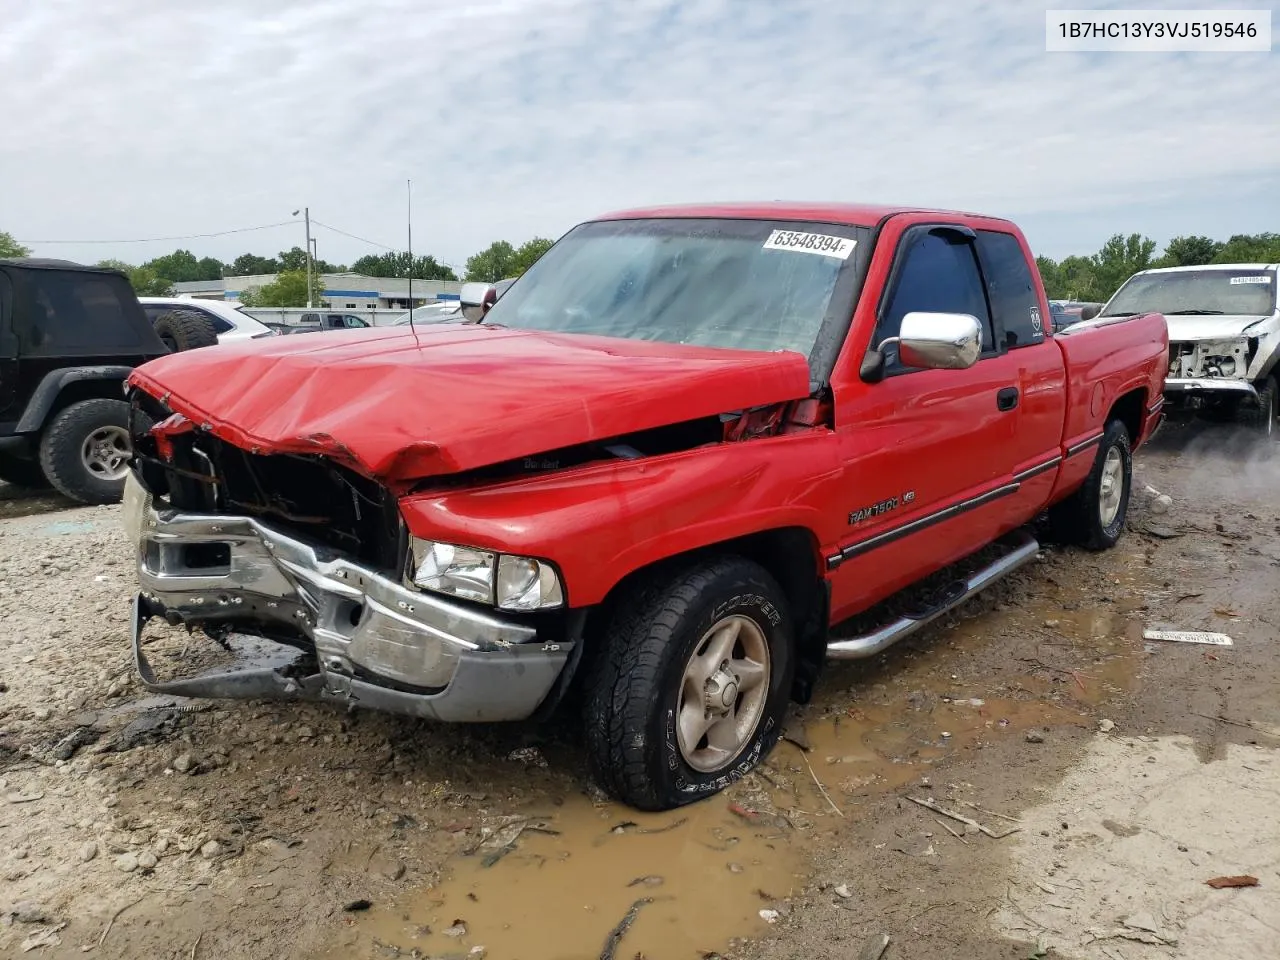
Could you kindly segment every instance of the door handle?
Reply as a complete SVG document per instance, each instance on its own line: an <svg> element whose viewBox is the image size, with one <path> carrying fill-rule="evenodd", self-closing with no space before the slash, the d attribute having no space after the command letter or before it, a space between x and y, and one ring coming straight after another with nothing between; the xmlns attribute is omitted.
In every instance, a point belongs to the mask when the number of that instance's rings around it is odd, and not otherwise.
<svg viewBox="0 0 1280 960"><path fill-rule="evenodd" d="M1007 387L998 391L997 396L997 406L1000 411L1008 411L1012 410L1017 406L1019 395L1019 390L1015 387Z"/></svg>

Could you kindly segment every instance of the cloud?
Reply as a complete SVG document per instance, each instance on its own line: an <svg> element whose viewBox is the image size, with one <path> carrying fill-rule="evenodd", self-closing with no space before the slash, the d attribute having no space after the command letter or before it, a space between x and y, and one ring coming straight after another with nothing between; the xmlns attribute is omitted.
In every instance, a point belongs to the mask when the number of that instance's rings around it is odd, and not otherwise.
<svg viewBox="0 0 1280 960"><path fill-rule="evenodd" d="M1116 230L1224 233L1277 227L1274 189L1280 133L1268 107L1280 74L1274 55L1046 54L1043 8L1024 3L901 3L889 6L809 0L518 0L333 2L230 0L195 7L144 0L12 0L0 38L0 88L6 91L1 227L25 239L141 237L205 232L283 220L304 204L323 222L391 246L404 242L405 179L413 178L415 246L456 264L493 239L558 234L582 219L613 208L668 201L795 198L917 203L988 211L1021 219L1045 252L1091 249ZM189 243L196 251L229 258L247 249L266 252L301 243L300 226ZM40 253L91 259L109 255L138 260L173 248L165 244L39 248ZM376 249L317 227L321 256L348 261ZM1050 224L1070 224L1070 237L1048 233ZM1190 214L1209 209L1210 226Z"/></svg>

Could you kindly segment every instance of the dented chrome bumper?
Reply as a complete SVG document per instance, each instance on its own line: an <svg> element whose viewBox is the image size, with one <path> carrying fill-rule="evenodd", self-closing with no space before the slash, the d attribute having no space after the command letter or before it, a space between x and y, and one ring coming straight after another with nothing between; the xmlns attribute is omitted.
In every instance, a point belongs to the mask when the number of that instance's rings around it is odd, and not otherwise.
<svg viewBox="0 0 1280 960"><path fill-rule="evenodd" d="M157 512L148 504L125 504L136 514L140 595L134 607L134 653L139 674L150 690L201 697L320 699L448 721L522 720L534 713L561 674L573 645L561 639L544 643L533 627L443 598L420 593L366 567L293 538L252 518ZM314 645L314 657L288 668L239 666L221 672L165 682L157 679L142 647L142 627L153 616L188 625L222 624L233 632L264 638L274 635L297 636L300 646Z"/></svg>

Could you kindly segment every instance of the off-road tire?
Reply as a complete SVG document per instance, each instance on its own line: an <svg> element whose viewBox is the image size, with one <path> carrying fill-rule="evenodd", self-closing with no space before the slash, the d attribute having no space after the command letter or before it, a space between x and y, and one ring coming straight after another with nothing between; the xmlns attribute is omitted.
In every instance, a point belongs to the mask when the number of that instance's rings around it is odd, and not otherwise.
<svg viewBox="0 0 1280 960"><path fill-rule="evenodd" d="M10 455L0 454L0 480L19 487L35 490L49 488L49 483L38 461L20 458Z"/></svg>
<svg viewBox="0 0 1280 960"><path fill-rule="evenodd" d="M1080 546L1086 549L1097 551L1111 548L1117 543L1123 532L1132 491L1132 456L1130 440L1127 429L1121 420L1112 420L1107 425L1097 449L1093 466L1084 484L1068 498L1052 507L1049 513L1051 533L1056 542ZM1119 507L1111 523L1103 525L1101 513L1101 494L1104 466L1111 450L1117 450L1121 459L1123 484Z"/></svg>
<svg viewBox="0 0 1280 960"><path fill-rule="evenodd" d="M205 317L189 311L176 310L164 314L157 318L154 324L155 331L161 340L171 352L179 352L216 345L218 341L216 331L211 321Z"/></svg>
<svg viewBox="0 0 1280 960"><path fill-rule="evenodd" d="M653 576L626 593L616 608L584 687L585 736L589 761L596 779L609 794L636 809L652 811L667 810L710 796L746 774L766 757L778 740L789 698L795 662L793 617L779 585L761 566L739 557L725 556ZM769 650L770 667L763 709L751 735L734 758L714 772L702 773L689 766L681 753L675 727L676 707L687 661L711 626L733 614L748 616L762 631Z"/></svg>
<svg viewBox="0 0 1280 960"><path fill-rule="evenodd" d="M83 462L82 449L85 441L94 431L106 426L116 426L129 430L129 406L125 401L99 398L73 403L55 415L47 426L40 443L40 462L46 477L57 490L69 498L88 505L108 504L121 501L125 480L109 481L94 474Z"/></svg>
<svg viewBox="0 0 1280 960"><path fill-rule="evenodd" d="M1257 392L1257 404L1247 401L1240 403L1237 412L1237 422L1253 432L1260 438L1275 439L1280 435L1280 424L1277 424L1277 416L1280 412L1280 392L1277 388L1276 376L1271 374Z"/></svg>

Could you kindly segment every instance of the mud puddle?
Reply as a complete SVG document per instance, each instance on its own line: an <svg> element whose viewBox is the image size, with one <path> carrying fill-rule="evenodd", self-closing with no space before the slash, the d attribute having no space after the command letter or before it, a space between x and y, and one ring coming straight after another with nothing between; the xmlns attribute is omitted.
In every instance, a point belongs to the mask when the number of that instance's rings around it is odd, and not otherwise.
<svg viewBox="0 0 1280 960"><path fill-rule="evenodd" d="M862 805L877 794L928 783L933 766L955 752L1001 736L1019 736L1041 726L1090 723L1075 709L1041 701L937 697L925 710L855 705L791 725L788 734L809 748L784 740L757 771L724 794L666 814L644 814L577 795L557 806L550 801L513 816L490 818L478 845L447 867L443 882L354 917L358 935L329 958L403 956L451 959L483 954L491 960L592 960L604 956L699 960L730 950L737 939L763 935L805 884L813 843L857 826ZM605 953L611 935L630 916L614 954Z"/></svg>
<svg viewBox="0 0 1280 960"><path fill-rule="evenodd" d="M575 796L558 808L532 809L525 815L494 819L478 848L455 862L446 881L385 909L374 906L364 917L357 953L345 948L330 957L405 955L442 958L483 953L492 960L598 960L613 932L630 916L632 920L617 932L616 957L702 958L726 949L734 937L755 935L768 927L760 911L782 909L804 878L796 872L802 863L795 829L777 814L760 812L722 796L665 814L642 814L619 806Z"/></svg>

